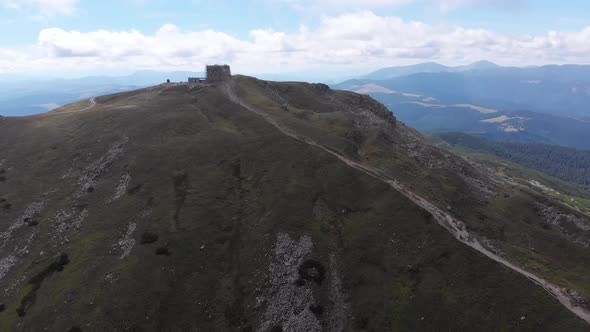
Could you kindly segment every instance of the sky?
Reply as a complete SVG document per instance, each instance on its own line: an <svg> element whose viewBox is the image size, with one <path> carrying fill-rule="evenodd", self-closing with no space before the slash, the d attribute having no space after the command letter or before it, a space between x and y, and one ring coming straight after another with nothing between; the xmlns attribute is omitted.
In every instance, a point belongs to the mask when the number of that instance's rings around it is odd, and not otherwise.
<svg viewBox="0 0 590 332"><path fill-rule="evenodd" d="M351 76L384 67L433 61L449 65L461 65L484 59L503 65L523 66L556 63L590 64L590 1L581 0L257 0L100 0L0 0L0 75L17 74L65 76L69 77L102 74L125 74L139 70L183 70L202 71L204 64L229 63L235 73L319 73L325 75Z"/></svg>

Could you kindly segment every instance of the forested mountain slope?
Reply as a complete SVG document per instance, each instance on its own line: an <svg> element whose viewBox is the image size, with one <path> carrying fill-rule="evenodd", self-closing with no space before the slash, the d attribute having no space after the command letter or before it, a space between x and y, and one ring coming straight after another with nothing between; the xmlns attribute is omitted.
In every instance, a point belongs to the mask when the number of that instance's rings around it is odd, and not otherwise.
<svg viewBox="0 0 590 332"><path fill-rule="evenodd" d="M477 152L489 153L564 180L586 186L590 185L590 151L578 150L559 146L539 144L529 144L509 142L500 142L487 140L479 137L462 133L452 132L445 132L443 133L434 133L428 136L435 141L443 141L454 146L459 146Z"/></svg>

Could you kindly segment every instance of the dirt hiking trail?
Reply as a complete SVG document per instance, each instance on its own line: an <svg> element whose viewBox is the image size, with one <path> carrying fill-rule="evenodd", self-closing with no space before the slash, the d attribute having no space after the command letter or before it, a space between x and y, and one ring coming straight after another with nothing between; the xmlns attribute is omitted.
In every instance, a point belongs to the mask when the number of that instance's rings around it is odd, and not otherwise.
<svg viewBox="0 0 590 332"><path fill-rule="evenodd" d="M91 109L95 107L96 106L96 102L94 97L89 100L90 104L90 105L84 108L77 110L68 111L62 112L49 112L45 114L47 115L58 115L65 114L76 113L86 111Z"/></svg>

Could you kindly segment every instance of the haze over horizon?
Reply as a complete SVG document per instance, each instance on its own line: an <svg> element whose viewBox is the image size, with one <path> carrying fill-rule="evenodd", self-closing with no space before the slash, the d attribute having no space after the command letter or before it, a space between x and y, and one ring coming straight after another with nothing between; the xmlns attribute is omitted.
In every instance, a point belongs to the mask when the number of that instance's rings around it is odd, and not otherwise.
<svg viewBox="0 0 590 332"><path fill-rule="evenodd" d="M237 4L232 1L219 1L214 4L202 1L193 1L182 4L151 0L104 1L99 4L81 0L0 0L0 26L5 32L18 26L19 34L6 33L0 34L0 75L43 75L55 77L78 77L92 75L122 75L141 70L180 71L199 71L207 63L231 63L233 71L246 74L261 73L299 73L305 77L318 76L333 78L360 75L384 67L413 64L432 61L447 65L464 65L484 59L504 66L520 66L554 64L587 64L590 50L590 19L582 14L590 8L588 2L574 1L557 5L553 1L499 0L375 0L359 2L349 1L324 1L320 4L305 0L253 0Z"/></svg>

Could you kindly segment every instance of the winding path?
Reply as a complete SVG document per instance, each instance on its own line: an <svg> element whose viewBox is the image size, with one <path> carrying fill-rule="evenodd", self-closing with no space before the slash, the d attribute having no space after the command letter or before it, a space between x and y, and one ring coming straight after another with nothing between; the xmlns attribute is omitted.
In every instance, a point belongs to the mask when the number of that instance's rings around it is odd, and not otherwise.
<svg viewBox="0 0 590 332"><path fill-rule="evenodd" d="M51 112L45 113L48 115L59 115L63 114L76 113L86 111L91 109L95 107L96 105L96 103L95 98L92 98L88 101L90 101L90 105L84 108L77 110L61 112Z"/></svg>
<svg viewBox="0 0 590 332"><path fill-rule="evenodd" d="M350 167L362 172L387 184L409 199L417 205L428 211L432 215L439 225L443 227L458 240L489 258L503 265L524 276L542 288L559 301L562 305L590 325L590 311L578 305L566 289L553 284L536 275L521 268L515 265L491 251L482 245L477 238L469 234L463 222L453 217L424 198L407 188L396 180L390 178L379 170L350 159L329 148L318 143L306 137L298 135L296 132L280 124L268 114L245 103L235 94L228 82L225 86L226 92L231 101L241 106L249 111L259 115L285 135L307 144L321 149L337 158Z"/></svg>

